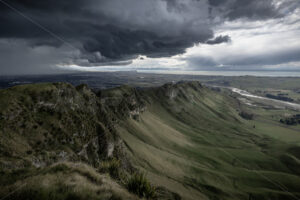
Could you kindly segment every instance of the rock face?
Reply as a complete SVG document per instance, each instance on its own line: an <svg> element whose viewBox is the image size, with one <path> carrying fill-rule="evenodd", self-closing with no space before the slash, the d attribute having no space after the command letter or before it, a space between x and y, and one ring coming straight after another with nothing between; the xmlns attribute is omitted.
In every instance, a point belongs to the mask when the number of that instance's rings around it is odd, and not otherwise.
<svg viewBox="0 0 300 200"><path fill-rule="evenodd" d="M85 85L76 86L76 88L69 84L61 83L43 84L19 86L0 91L0 104L1 108L0 115L0 168L20 168L27 166L43 167L61 161L84 161L94 166L98 166L102 160L111 157L123 157L122 152L122 143L116 133L114 127L118 120L124 117L136 117L144 108L140 103L133 89L124 90L121 87L115 90L103 91L101 96L97 96ZM118 91L119 95L111 96L108 95Z"/></svg>
<svg viewBox="0 0 300 200"><path fill-rule="evenodd" d="M163 98L163 97L167 97L170 100L174 100L177 96L182 97L187 100L189 100L189 101L193 99L192 93L189 92L190 89L192 89L200 92L200 90L203 86L198 82L187 82L181 81L183 82L175 83L170 83L166 84L161 87L156 88L156 93Z"/></svg>
<svg viewBox="0 0 300 200"><path fill-rule="evenodd" d="M121 119L127 118L130 117L135 119L138 118L139 114L144 111L145 111L146 107L146 97L144 96L142 91L138 91L136 88L132 88L127 86L122 86L117 88L106 90L101 91L97 93L97 95L101 100L102 103L107 106L107 110L108 109L114 114L116 118Z"/></svg>

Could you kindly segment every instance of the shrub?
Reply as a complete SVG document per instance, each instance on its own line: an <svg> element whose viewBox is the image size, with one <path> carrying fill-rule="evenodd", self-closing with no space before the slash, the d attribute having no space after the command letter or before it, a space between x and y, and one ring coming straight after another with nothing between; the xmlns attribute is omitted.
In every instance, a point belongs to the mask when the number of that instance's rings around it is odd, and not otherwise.
<svg viewBox="0 0 300 200"><path fill-rule="evenodd" d="M248 113L243 111L238 114L243 118L247 120L253 120L254 116L252 113Z"/></svg>
<svg viewBox="0 0 300 200"><path fill-rule="evenodd" d="M129 191L136 194L140 197L144 197L148 199L150 199L155 198L156 194L156 188L150 184L150 183L147 179L144 173L136 173L130 177L127 183L127 187Z"/></svg>

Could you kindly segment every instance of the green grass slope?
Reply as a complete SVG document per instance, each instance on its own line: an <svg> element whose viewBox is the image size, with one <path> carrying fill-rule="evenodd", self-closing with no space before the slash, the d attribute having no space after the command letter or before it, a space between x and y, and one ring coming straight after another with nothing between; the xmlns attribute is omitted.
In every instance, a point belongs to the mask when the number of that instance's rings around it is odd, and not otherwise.
<svg viewBox="0 0 300 200"><path fill-rule="evenodd" d="M272 136L272 128L277 126L261 121L246 121L239 116L240 106L236 100L228 96L203 87L196 82L174 84L169 84L157 89L144 90L142 95L147 96L146 111L141 114L138 119L129 119L119 125L118 131L125 142L129 155L135 166L146 172L149 178L153 183L166 187L172 191L179 193L184 199L260 199L291 199L300 198L299 150L300 134L297 130L290 130L283 128ZM276 138L276 134L282 134L286 132L286 137L292 136L296 142L292 143ZM253 128L253 123L259 123L257 128Z"/></svg>

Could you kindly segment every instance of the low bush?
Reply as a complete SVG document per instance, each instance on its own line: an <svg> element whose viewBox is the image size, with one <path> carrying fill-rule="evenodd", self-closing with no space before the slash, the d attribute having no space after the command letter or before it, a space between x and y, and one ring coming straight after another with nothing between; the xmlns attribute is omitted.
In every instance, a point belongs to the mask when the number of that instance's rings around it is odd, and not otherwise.
<svg viewBox="0 0 300 200"><path fill-rule="evenodd" d="M243 118L247 120L253 120L254 116L252 113L248 113L243 111L238 114Z"/></svg>

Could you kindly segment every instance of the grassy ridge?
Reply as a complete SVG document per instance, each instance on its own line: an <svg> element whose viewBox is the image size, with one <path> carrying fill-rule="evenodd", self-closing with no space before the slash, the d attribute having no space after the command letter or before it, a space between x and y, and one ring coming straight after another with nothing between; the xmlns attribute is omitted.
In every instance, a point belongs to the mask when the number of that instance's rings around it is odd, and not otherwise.
<svg viewBox="0 0 300 200"><path fill-rule="evenodd" d="M299 144L300 138L299 132L283 128L272 136L272 130L277 128L273 124L258 120L249 122L241 118L238 114L241 108L235 100L227 96L193 84L185 84L177 85L158 90L149 90L146 95L150 98L147 111L142 114L139 121L129 119L119 127L119 132L129 149L128 153L136 166L147 172L149 177L154 183L165 186L169 189L177 192L186 199L294 199L293 195L299 195L300 179L295 169L300 166L297 154L290 155L287 149L294 148L298 151L299 147L294 144L289 143L276 137L283 132L289 137L293 137ZM287 160L294 164L291 168ZM259 127L253 128L254 123Z"/></svg>
<svg viewBox="0 0 300 200"><path fill-rule="evenodd" d="M0 91L0 198L18 189L10 199L18 199L22 197L29 199L133 199L138 198L127 192L126 188L140 196L162 199L243 199L294 199L293 195L299 196L300 176L300 145L299 126L289 127L278 123L282 110L267 110L263 108L246 107L229 95L209 89L196 82L184 82L176 84L167 84L159 88L137 89L126 86L100 91L95 94L84 85L75 88L68 84L58 83L20 86ZM251 112L255 114L254 120L245 120L239 115L241 111ZM130 173L138 168L143 173L135 173L130 177ZM115 179L108 178L108 174ZM125 143L120 140L119 134ZM132 169L131 164L137 167ZM149 183L144 174L151 182ZM125 179L119 178L124 175Z"/></svg>
<svg viewBox="0 0 300 200"><path fill-rule="evenodd" d="M126 86L95 94L86 85L74 86L64 83L47 83L12 87L8 89L0 90L0 198L11 199L84 199L138 199L132 192L141 197L154 197L158 195L162 198L174 199L177 195L162 188L156 188L140 173L132 167L124 152L124 146L114 127L119 121L135 115L138 110L143 108L142 102L137 102L134 96L135 89ZM109 183L103 183L102 177L109 179Z"/></svg>

